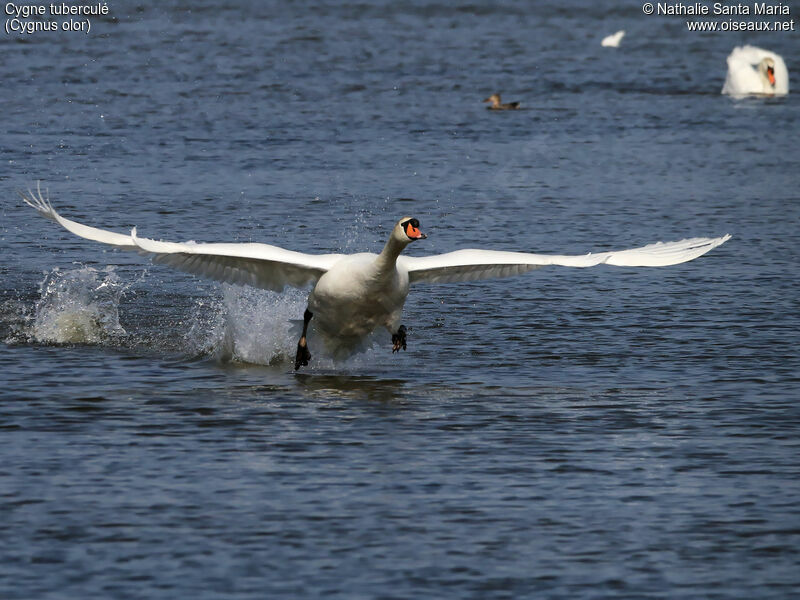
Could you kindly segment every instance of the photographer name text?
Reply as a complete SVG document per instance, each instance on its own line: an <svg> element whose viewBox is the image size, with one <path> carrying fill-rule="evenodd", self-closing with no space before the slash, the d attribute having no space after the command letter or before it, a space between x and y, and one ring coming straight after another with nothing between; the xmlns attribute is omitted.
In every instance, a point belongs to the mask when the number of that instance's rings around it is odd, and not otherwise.
<svg viewBox="0 0 800 600"><path fill-rule="evenodd" d="M699 2L691 4L658 2L656 6L656 15L681 16L780 16L790 15L790 9L788 5L782 4L770 4L765 2L750 4L739 3L733 4L725 4L717 2L710 6Z"/></svg>

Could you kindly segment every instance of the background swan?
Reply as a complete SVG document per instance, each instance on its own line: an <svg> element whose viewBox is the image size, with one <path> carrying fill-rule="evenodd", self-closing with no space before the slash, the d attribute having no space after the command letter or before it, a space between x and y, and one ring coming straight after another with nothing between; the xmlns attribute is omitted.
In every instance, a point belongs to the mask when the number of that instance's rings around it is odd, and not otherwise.
<svg viewBox="0 0 800 600"><path fill-rule="evenodd" d="M639 248L582 255L544 255L519 252L470 249L423 257L399 256L410 243L426 238L417 219L404 216L394 227L381 253L335 254L310 255L260 243L180 243L160 241L139 237L135 228L126 235L84 225L62 217L38 191L23 197L24 201L40 213L80 237L149 255L157 263L166 264L187 272L229 283L243 284L280 292L287 286L302 287L312 285L296 355L295 369L307 364L311 357L307 342L308 326L313 318L329 350L339 358L363 348L363 343L377 328L385 327L391 335L393 353L406 347L406 329L401 323L402 310L411 284L459 282L518 275L546 265L589 267L601 264L648 267L674 265L698 258L729 239L729 235L717 238L694 238L673 242L652 244Z"/></svg>
<svg viewBox="0 0 800 600"><path fill-rule="evenodd" d="M618 47L625 34L625 30L620 30L613 34L606 36L601 42L601 46L606 47Z"/></svg>
<svg viewBox="0 0 800 600"><path fill-rule="evenodd" d="M753 46L746 45L734 48L727 58L728 70L722 93L734 96L757 95L784 95L789 93L789 82L788 71L781 56L773 52Z"/></svg>

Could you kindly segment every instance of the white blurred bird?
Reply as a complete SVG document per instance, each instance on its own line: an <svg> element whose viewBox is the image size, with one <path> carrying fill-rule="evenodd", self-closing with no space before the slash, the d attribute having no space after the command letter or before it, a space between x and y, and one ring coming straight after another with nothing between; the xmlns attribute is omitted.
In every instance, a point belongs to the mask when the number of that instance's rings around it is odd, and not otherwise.
<svg viewBox="0 0 800 600"><path fill-rule="evenodd" d="M620 30L613 34L606 36L601 42L601 46L606 47L619 47L621 41L625 35L625 30Z"/></svg>
<svg viewBox="0 0 800 600"><path fill-rule="evenodd" d="M748 45L740 47L736 47L727 58L728 70L722 93L733 96L760 95L784 95L789 93L789 82L788 71L782 57L776 53L753 46Z"/></svg>

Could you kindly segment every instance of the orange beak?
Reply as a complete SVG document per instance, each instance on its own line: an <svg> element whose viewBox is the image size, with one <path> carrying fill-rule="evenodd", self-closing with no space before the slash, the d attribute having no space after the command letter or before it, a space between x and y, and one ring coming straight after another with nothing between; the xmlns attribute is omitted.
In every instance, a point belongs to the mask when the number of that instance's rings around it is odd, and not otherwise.
<svg viewBox="0 0 800 600"><path fill-rule="evenodd" d="M768 67L767 71L768 79L770 83L770 85L775 86L776 78L775 80L774 70L772 67Z"/></svg>
<svg viewBox="0 0 800 600"><path fill-rule="evenodd" d="M420 230L409 223L406 229L406 233L409 238L414 239L425 239L427 236L420 231Z"/></svg>

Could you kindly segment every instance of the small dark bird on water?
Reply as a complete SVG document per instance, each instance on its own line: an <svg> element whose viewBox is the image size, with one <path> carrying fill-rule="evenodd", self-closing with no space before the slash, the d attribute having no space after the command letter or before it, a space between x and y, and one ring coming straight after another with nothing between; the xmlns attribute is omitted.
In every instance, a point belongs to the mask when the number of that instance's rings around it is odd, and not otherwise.
<svg viewBox="0 0 800 600"><path fill-rule="evenodd" d="M495 93L488 97L482 102L491 102L491 105L486 108L489 110L514 110L520 108L520 102L502 103L500 94Z"/></svg>

